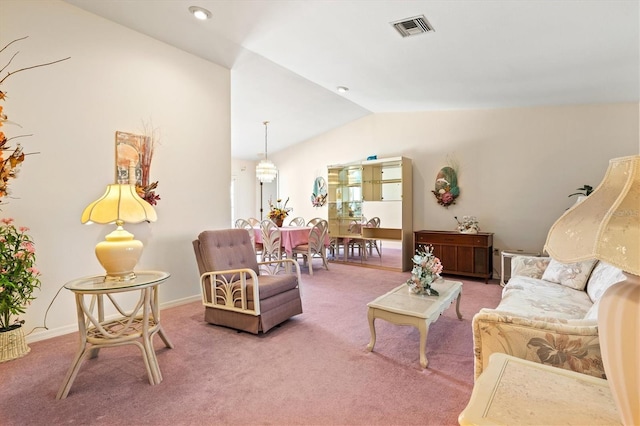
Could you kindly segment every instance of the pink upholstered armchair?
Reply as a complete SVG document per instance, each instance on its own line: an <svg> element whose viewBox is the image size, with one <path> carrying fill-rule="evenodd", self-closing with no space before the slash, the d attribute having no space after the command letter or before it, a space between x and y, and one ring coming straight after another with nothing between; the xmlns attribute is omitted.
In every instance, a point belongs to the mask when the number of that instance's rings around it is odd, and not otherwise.
<svg viewBox="0 0 640 426"><path fill-rule="evenodd" d="M203 231L193 243L198 267L201 275L200 280L203 303L205 307L205 320L211 324L220 325L257 334L261 331L265 332L291 317L302 313L302 307L299 286L301 278L299 265L291 259L285 259L263 262L257 262L253 246L248 232L244 229L226 229L222 230Z"/></svg>

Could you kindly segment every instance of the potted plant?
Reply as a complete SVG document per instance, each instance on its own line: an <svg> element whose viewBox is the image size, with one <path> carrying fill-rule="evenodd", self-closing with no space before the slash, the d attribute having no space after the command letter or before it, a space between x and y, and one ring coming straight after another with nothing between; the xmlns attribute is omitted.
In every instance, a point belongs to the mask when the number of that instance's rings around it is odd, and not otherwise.
<svg viewBox="0 0 640 426"><path fill-rule="evenodd" d="M34 299L33 292L40 287L40 274L35 265L36 257L34 244L30 236L26 233L29 229L25 227L15 227L11 218L0 219L0 362L6 361L20 357L29 352L21 327L25 320L19 320L18 315L25 313L25 308Z"/></svg>

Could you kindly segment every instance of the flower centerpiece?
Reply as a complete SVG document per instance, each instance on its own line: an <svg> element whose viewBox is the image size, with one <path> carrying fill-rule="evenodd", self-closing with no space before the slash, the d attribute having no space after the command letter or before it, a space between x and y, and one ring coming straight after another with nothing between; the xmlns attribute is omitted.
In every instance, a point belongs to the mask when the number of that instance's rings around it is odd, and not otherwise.
<svg viewBox="0 0 640 426"><path fill-rule="evenodd" d="M270 210L267 216L270 219L275 222L278 227L282 226L284 219L288 216L289 212L293 210L291 207L286 207L289 201L288 197L283 205L281 199L277 199L275 206L270 198L269 203Z"/></svg>
<svg viewBox="0 0 640 426"><path fill-rule="evenodd" d="M417 250L415 255L412 259L414 266L411 272L411 278L406 282L410 290L418 294L424 294L432 296L437 296L440 294L430 286L434 281L440 278L440 274L443 269L440 259L433 254L433 246L428 246L422 250Z"/></svg>
<svg viewBox="0 0 640 426"><path fill-rule="evenodd" d="M475 216L463 216L462 221L458 220L457 216L454 216L458 224L457 229L460 233L472 234L476 234L480 230L478 221Z"/></svg>

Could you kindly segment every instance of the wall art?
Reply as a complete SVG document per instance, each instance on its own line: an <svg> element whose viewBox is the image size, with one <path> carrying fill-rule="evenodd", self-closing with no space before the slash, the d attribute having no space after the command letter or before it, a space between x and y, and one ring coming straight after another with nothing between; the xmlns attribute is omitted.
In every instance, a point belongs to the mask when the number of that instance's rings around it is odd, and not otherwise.
<svg viewBox="0 0 640 426"><path fill-rule="evenodd" d="M141 155L145 142L146 136L118 131L116 131L116 183L125 184L129 183L129 174L131 169L135 175L135 183L142 186L142 168Z"/></svg>
<svg viewBox="0 0 640 426"><path fill-rule="evenodd" d="M327 196L327 187L326 182L323 177L317 177L314 182L313 191L311 198L312 205L315 207L319 207L323 206L326 202Z"/></svg>
<svg viewBox="0 0 640 426"><path fill-rule="evenodd" d="M439 171L436 177L435 184L435 188L432 192L436 197L438 204L448 208L449 205L454 204L456 199L460 193L460 189L458 186L456 170L452 167L446 166Z"/></svg>

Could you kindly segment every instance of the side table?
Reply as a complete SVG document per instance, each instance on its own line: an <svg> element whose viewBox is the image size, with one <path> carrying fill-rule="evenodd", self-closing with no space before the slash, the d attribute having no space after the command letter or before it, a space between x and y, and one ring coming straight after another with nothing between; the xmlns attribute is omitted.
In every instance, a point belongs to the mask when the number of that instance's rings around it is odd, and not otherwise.
<svg viewBox="0 0 640 426"><path fill-rule="evenodd" d="M133 344L140 348L150 384L155 385L163 381L152 342L153 336L158 332L166 347L173 348L160 323L160 313L158 307L158 286L170 277L169 273L158 271L136 271L136 278L125 281L105 281L105 276L94 276L82 278L67 283L63 286L74 293L76 302L79 332L79 349L56 397L58 399L66 398L85 357L96 357L101 348ZM120 306L114 297L116 293L139 291L139 299L133 308L128 312ZM106 297L121 316L105 321L104 299ZM97 304L97 316L93 313Z"/></svg>
<svg viewBox="0 0 640 426"><path fill-rule="evenodd" d="M458 418L460 425L612 425L622 424L618 413L607 381L596 377L522 359L501 353L495 353L491 355L488 367L479 377L475 383L469 403Z"/></svg>
<svg viewBox="0 0 640 426"><path fill-rule="evenodd" d="M508 258L510 259L516 256L540 256L540 252L527 252L520 250L502 250L501 253L501 263L500 282L500 286L504 287L505 285L504 276L505 278L505 259Z"/></svg>

